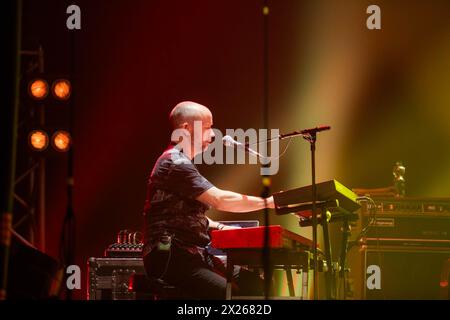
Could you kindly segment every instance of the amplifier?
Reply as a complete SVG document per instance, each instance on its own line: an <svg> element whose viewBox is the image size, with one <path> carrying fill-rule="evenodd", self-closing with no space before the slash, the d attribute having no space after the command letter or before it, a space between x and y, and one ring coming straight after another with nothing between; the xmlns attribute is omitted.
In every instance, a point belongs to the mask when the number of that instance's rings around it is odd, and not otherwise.
<svg viewBox="0 0 450 320"><path fill-rule="evenodd" d="M396 300L400 299L411 300L427 300L448 299L448 290L446 296L443 278L448 279L447 267L450 260L450 246L445 247L441 245L435 246L431 243L427 246L409 246L378 243L372 242L353 247L348 254L348 265L349 269L347 285L347 298L354 299L381 300Z"/></svg>
<svg viewBox="0 0 450 320"><path fill-rule="evenodd" d="M134 275L146 275L142 258L131 257L125 258L100 258L90 257L87 264L88 269L87 298L89 300L124 300L147 299L148 297L128 289L132 287L131 281Z"/></svg>
<svg viewBox="0 0 450 320"><path fill-rule="evenodd" d="M448 276L442 273L450 258L450 199L422 198L374 198L374 203L364 201L359 212L360 219L353 223L352 233L350 239L351 248L347 256L349 269L347 285L347 298L359 299L442 299L443 283L442 277Z"/></svg>
<svg viewBox="0 0 450 320"><path fill-rule="evenodd" d="M409 239L419 239L450 240L450 199L420 198L379 198L375 200L375 207L371 207L367 204L363 204L360 212L360 219L354 223L352 235L353 237L363 232L365 237L370 238Z"/></svg>
<svg viewBox="0 0 450 320"><path fill-rule="evenodd" d="M386 212L417 213L445 213L450 215L450 198L429 198L409 197L393 198L373 197L376 204L377 210L379 212L388 213Z"/></svg>

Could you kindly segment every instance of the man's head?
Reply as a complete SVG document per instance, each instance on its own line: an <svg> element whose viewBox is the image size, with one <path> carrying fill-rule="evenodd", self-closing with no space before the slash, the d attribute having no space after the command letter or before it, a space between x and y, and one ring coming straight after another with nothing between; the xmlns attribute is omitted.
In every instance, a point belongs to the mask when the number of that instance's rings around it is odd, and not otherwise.
<svg viewBox="0 0 450 320"><path fill-rule="evenodd" d="M197 103L189 101L185 101L177 104L172 110L169 116L173 131L184 130L183 139L187 138L190 139L190 146L192 151L190 156L194 157L197 153L204 152L214 137L214 133L212 129L213 120L211 111L206 107ZM177 134L178 140L174 142L179 142L180 135ZM199 145L197 148L195 144L196 140ZM199 146L202 150L196 150ZM173 139L174 134L172 134Z"/></svg>

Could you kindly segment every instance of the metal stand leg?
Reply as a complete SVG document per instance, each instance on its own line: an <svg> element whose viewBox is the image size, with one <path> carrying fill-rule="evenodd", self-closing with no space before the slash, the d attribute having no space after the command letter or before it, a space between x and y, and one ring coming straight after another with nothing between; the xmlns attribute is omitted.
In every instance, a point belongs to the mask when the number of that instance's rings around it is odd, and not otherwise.
<svg viewBox="0 0 450 320"><path fill-rule="evenodd" d="M232 260L230 257L230 255L227 255L227 264L226 281L227 279L226 288L226 300L231 300L232 298L232 283L233 277L234 265Z"/></svg>
<svg viewBox="0 0 450 320"><path fill-rule="evenodd" d="M285 268L287 278L287 282L289 291L289 295L292 297L296 296L295 295L295 291L293 283L292 271L291 268Z"/></svg>
<svg viewBox="0 0 450 320"><path fill-rule="evenodd" d="M302 270L302 300L309 300L309 291L308 293L309 287L309 269L307 268Z"/></svg>
<svg viewBox="0 0 450 320"><path fill-rule="evenodd" d="M325 275L326 279L326 298L329 300L334 298L332 293L334 292L333 277L334 279L333 272L333 267L331 257L331 245L329 237L328 223L325 210L323 210L322 214L322 218L321 218L324 236L325 250L325 257L327 264L327 271Z"/></svg>
<svg viewBox="0 0 450 320"><path fill-rule="evenodd" d="M341 269L339 271L339 281L342 285L343 289L343 294L341 298L345 300L347 296L346 276L346 259L348 248L348 238L350 234L350 229L349 225L348 220L349 219L345 218L344 219L342 230L343 234L342 236L342 240L340 260L339 264ZM339 296L339 291L338 294Z"/></svg>

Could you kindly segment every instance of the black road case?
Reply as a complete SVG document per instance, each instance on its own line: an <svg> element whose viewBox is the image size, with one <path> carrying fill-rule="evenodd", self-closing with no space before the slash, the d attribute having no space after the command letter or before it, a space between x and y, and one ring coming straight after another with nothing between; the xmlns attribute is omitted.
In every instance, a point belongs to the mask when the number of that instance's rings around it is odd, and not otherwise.
<svg viewBox="0 0 450 320"><path fill-rule="evenodd" d="M126 300L147 299L142 294L138 294L134 291L128 289L132 287L132 280L135 275L145 275L145 271L142 258L131 257L121 258L99 258L91 257L88 261L88 282L87 286L88 290L87 295L87 300Z"/></svg>

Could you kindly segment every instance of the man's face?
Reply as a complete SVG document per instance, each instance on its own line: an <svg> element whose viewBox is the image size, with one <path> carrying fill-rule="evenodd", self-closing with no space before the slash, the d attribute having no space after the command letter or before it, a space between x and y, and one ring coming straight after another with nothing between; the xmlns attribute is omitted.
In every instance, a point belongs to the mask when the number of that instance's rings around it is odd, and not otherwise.
<svg viewBox="0 0 450 320"><path fill-rule="evenodd" d="M202 120L202 151L205 151L209 145L210 144L212 143L214 136L215 138L214 132L212 128L213 123L212 114L208 113L210 114L205 115Z"/></svg>
<svg viewBox="0 0 450 320"><path fill-rule="evenodd" d="M192 123L188 123L186 128L189 132L191 144L191 150L194 150L193 155L196 155L200 153L205 151L212 142L215 136L214 132L212 128L213 123L212 114L209 112L203 114Z"/></svg>

